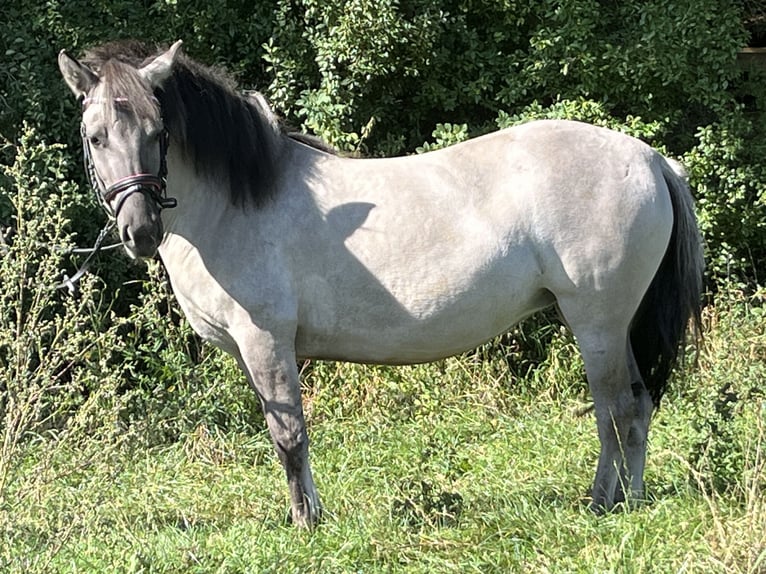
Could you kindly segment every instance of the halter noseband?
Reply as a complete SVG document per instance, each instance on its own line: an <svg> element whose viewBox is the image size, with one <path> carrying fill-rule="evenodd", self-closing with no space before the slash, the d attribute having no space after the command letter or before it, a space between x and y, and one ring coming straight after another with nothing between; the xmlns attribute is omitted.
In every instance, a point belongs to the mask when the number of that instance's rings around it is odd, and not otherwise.
<svg viewBox="0 0 766 574"><path fill-rule="evenodd" d="M116 219L126 200L134 193L143 193L149 196L160 209L173 208L178 204L176 198L167 198L167 164L166 157L169 144L169 133L164 127L159 139L160 153L160 166L158 175L143 173L135 174L122 178L102 191L103 183L96 170L93 160L89 142L86 135L85 124L81 123L81 135L83 143L83 153L85 168L92 189L97 199L111 219ZM100 100L92 98L83 98L82 103L84 109L89 104ZM116 98L114 102L125 102L127 98ZM111 208L111 202L117 198L117 204L115 208Z"/></svg>

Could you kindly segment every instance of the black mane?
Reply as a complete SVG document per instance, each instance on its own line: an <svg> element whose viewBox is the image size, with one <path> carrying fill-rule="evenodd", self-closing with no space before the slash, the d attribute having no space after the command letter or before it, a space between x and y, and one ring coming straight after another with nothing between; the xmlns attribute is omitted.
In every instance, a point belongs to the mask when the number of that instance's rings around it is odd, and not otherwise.
<svg viewBox="0 0 766 574"><path fill-rule="evenodd" d="M261 204L271 195L274 166L283 138L279 137L281 129L275 127L244 94L240 94L234 81L222 71L205 66L179 54L174 65L173 74L155 94L173 145L178 145L190 161L195 165L197 172L228 183L229 199L236 205ZM96 71L114 95L128 98L132 109L140 118L156 112L156 104L146 91L145 86L136 71L161 53L137 41L121 41L102 45L87 52L83 62ZM117 89L125 92L117 95Z"/></svg>

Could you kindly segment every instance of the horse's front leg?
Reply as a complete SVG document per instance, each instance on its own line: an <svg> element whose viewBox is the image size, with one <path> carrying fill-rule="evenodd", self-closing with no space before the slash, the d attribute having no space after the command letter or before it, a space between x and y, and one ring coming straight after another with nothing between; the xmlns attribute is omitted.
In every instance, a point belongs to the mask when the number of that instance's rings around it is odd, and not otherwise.
<svg viewBox="0 0 766 574"><path fill-rule="evenodd" d="M278 340L271 334L259 331L239 340L239 362L260 399L265 417L276 452L285 470L290 493L293 524L310 529L318 522L321 514L321 506L309 464L309 444L302 407L299 378L292 342L288 343Z"/></svg>

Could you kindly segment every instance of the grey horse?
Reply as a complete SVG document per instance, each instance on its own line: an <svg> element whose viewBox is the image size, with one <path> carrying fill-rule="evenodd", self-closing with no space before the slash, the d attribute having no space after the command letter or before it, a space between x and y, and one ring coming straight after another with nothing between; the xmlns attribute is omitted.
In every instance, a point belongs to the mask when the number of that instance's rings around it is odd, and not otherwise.
<svg viewBox="0 0 766 574"><path fill-rule="evenodd" d="M81 62L62 52L58 62L66 83L81 101L84 149L95 188L116 223L125 248L132 257L161 256L181 308L198 334L235 357L260 399L275 448L287 474L294 523L311 528L321 515L320 500L311 474L296 358L312 358L387 364L428 362L468 350L503 332L532 313L555 305L578 342L593 399L601 448L592 491L591 508L600 513L627 499L642 499L648 426L691 322L699 322L703 258L692 198L680 166L636 139L614 131L570 121L537 121L480 137L449 148L417 156L383 159L347 159L286 133L262 98L244 97L224 74L183 56L179 42L161 53L134 42L96 47Z"/></svg>

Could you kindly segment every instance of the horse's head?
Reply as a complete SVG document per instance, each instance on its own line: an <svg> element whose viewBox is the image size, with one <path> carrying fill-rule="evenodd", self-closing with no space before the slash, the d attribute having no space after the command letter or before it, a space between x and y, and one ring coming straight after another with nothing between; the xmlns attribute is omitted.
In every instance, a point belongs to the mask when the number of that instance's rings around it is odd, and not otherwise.
<svg viewBox="0 0 766 574"><path fill-rule="evenodd" d="M138 68L116 59L105 61L101 66L93 69L62 51L58 59L60 70L67 84L83 105L82 125L81 129L86 167L94 190L110 216L115 219L123 245L132 257L150 257L155 254L163 238L163 228L160 212L162 208L175 206L175 201L165 197L166 153L168 138L154 91L171 75L173 64L181 43L179 40L167 51Z"/></svg>

